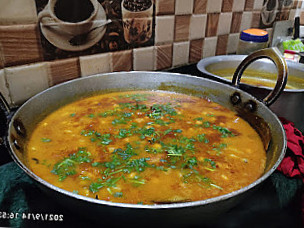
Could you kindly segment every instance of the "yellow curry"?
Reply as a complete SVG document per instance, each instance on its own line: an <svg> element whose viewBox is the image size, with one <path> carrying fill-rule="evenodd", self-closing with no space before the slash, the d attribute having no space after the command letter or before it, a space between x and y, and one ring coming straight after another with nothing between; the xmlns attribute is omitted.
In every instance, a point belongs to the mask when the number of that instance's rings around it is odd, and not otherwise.
<svg viewBox="0 0 304 228"><path fill-rule="evenodd" d="M241 82L255 86L263 86L271 88L274 88L277 78L277 74L273 73L269 73L267 72L249 69L246 69L243 74L242 79L241 77ZM297 77L293 75L289 75L287 83L285 88L288 89L304 89L304 79L300 77ZM217 75L229 80L232 80L232 76L234 73L235 69L231 68L223 68L225 69L214 70L210 71L212 74Z"/></svg>
<svg viewBox="0 0 304 228"><path fill-rule="evenodd" d="M54 185L77 194L108 201L137 204L153 204L196 201L223 195L249 185L261 176L265 167L266 153L261 140L259 136L251 126L233 112L222 106L207 99L183 94L159 91L134 91L130 92L116 92L97 95L77 101L60 108L41 121L32 134L27 147L27 161L32 171L43 179Z"/></svg>

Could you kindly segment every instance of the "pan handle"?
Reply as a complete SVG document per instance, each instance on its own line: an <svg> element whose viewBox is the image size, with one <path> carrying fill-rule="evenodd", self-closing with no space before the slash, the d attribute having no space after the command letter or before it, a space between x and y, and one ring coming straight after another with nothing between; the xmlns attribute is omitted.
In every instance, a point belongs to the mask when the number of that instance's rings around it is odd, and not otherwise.
<svg viewBox="0 0 304 228"><path fill-rule="evenodd" d="M4 138L7 132L8 124L10 118L12 114L11 110L9 106L1 92L0 93L0 125L2 126L0 130L0 146L4 144L5 140Z"/></svg>
<svg viewBox="0 0 304 228"><path fill-rule="evenodd" d="M250 64L255 61L259 59L266 58L270 59L276 66L278 72L277 76L277 80L276 84L274 88L262 101L266 106L270 106L279 96L284 89L287 82L288 74L288 69L287 64L285 60L282 56L280 52L277 47L271 47L273 48L268 48L259 50L247 56L240 64L237 68L233 76L232 83L233 86L238 87L243 73L248 66Z"/></svg>
<svg viewBox="0 0 304 228"><path fill-rule="evenodd" d="M0 165L2 165L12 161L12 158L8 152L9 150L9 143L7 139L8 139L8 126L11 119L17 109L17 108L12 107L9 105L1 92L0 93L0 141L0 149L1 153L0 160Z"/></svg>
<svg viewBox="0 0 304 228"><path fill-rule="evenodd" d="M10 113L11 111L9 105L4 97L0 91L0 107L1 111L5 112L6 113Z"/></svg>

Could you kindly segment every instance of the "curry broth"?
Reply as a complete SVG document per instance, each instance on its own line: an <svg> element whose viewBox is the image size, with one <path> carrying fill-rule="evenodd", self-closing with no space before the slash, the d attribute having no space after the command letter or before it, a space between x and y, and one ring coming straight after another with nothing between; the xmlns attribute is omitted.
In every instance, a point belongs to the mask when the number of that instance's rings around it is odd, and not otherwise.
<svg viewBox="0 0 304 228"><path fill-rule="evenodd" d="M256 70L246 69L243 74L242 79L241 77L241 82L244 83L255 86L263 86L271 88L274 88L277 78L277 74L273 73L270 73ZM304 79L289 74L287 83L285 87L287 89L304 89ZM223 68L225 69L214 70L210 71L212 74L217 75L229 80L232 80L232 75L234 74L235 70L234 68Z"/></svg>
<svg viewBox="0 0 304 228"><path fill-rule="evenodd" d="M233 112L221 106L206 99L182 94L157 91L138 91L103 94L83 99L67 105L52 113L40 122L32 134L27 147L27 159L31 170L43 179L56 186L81 195L114 202L149 204L195 201L214 197L228 193L246 186L253 182L260 177L264 170L266 158L266 153L259 135L243 120Z"/></svg>

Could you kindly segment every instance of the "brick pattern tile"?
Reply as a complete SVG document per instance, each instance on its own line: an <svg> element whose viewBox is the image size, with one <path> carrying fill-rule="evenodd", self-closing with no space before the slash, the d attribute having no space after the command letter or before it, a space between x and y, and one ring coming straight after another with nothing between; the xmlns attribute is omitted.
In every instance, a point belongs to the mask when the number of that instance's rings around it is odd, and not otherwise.
<svg viewBox="0 0 304 228"><path fill-rule="evenodd" d="M207 22L206 33L206 37L216 36L217 34L217 32L219 20L220 13L211 13L207 15Z"/></svg>
<svg viewBox="0 0 304 228"><path fill-rule="evenodd" d="M81 75L82 77L92 75L101 73L105 73L112 72L111 65L112 65L111 60L111 53L101 53L103 54L89 55L85 56L81 56L79 59L80 63L80 67Z"/></svg>
<svg viewBox="0 0 304 228"><path fill-rule="evenodd" d="M156 3L156 15L174 15L175 11L175 0L157 0Z"/></svg>
<svg viewBox="0 0 304 228"><path fill-rule="evenodd" d="M4 67L4 54L3 54L1 46L0 47L0 69L3 69Z"/></svg>
<svg viewBox="0 0 304 228"><path fill-rule="evenodd" d="M173 45L173 56L172 63L173 67L185 65L189 63L189 58L190 42L175 42Z"/></svg>
<svg viewBox="0 0 304 228"><path fill-rule="evenodd" d="M155 70L154 63L155 62L154 59L155 56L154 51L155 51L154 47L146 47L142 48L137 48L133 50L133 69L136 71L150 71Z"/></svg>
<svg viewBox="0 0 304 228"><path fill-rule="evenodd" d="M133 61L132 50L127 50L125 51L113 52L112 56L112 60L113 72L122 71L131 71L133 68Z"/></svg>
<svg viewBox="0 0 304 228"><path fill-rule="evenodd" d="M290 10L284 10L280 11L277 15L276 20L281 21L288 20L289 18Z"/></svg>
<svg viewBox="0 0 304 228"><path fill-rule="evenodd" d="M17 68L18 77L10 77L10 83L16 83L23 69L20 65L41 63L46 66L50 86L76 78L102 72L139 70L143 69L154 70L161 70L185 64L198 62L201 58L215 55L234 54L240 31L251 27L271 30L273 24L265 26L261 22L261 11L265 1L261 0L154 0L155 5L154 32L154 44L148 47L137 47L137 49L127 49L122 51L90 54L89 52L67 54L66 59L44 62L40 33L37 22L37 10L33 5L34 0L23 0L32 3L25 8L19 7L16 12L25 12L24 16L19 13L15 15L9 13L18 0L0 0L10 4L9 10L0 9L4 13L0 19L0 71L5 72L7 68ZM292 20L296 15L300 14L300 23L304 26L304 0L294 0L290 2L286 0L277 15L275 20ZM23 100L23 94L15 93L14 102ZM19 18L26 18L21 23ZM46 85L44 80L41 88ZM14 72L14 69L9 69L9 72ZM35 80L39 79L36 74ZM23 71L27 72L25 66ZM26 84L26 80L21 80ZM20 85L19 81L16 89ZM15 84L10 86L14 88Z"/></svg>
<svg viewBox="0 0 304 228"><path fill-rule="evenodd" d="M69 58L71 59L58 60L54 60L56 61L49 62L49 81L51 86L80 77L80 69L79 58Z"/></svg>
<svg viewBox="0 0 304 228"><path fill-rule="evenodd" d="M194 6L193 13L196 14L202 14L206 13L207 1L208 0L194 0Z"/></svg>
<svg viewBox="0 0 304 228"><path fill-rule="evenodd" d="M0 26L0 44L5 67L37 62L43 61L42 49L40 41L40 35L38 30L38 26L34 24L29 25L24 25L4 26Z"/></svg>
<svg viewBox="0 0 304 228"><path fill-rule="evenodd" d="M27 24L34 24L38 21L36 8L35 1L35 0L0 0L0 25L6 25Z"/></svg>
<svg viewBox="0 0 304 228"><path fill-rule="evenodd" d="M222 6L222 10L220 11L225 12L232 12L233 0L223 0Z"/></svg>
<svg viewBox="0 0 304 228"><path fill-rule="evenodd" d="M216 55L223 55L227 54L228 39L229 35L228 34L226 35L222 35L218 36L217 42Z"/></svg>
<svg viewBox="0 0 304 228"><path fill-rule="evenodd" d="M299 1L298 0L294 0L292 5L292 9L296 9L298 6Z"/></svg>
<svg viewBox="0 0 304 228"><path fill-rule="evenodd" d="M38 93L48 88L49 87L48 76L48 70L47 63L43 62L44 63L38 63L26 65L27 66L8 67L4 69L8 86L11 99L13 105L20 105L28 99Z"/></svg>
<svg viewBox="0 0 304 228"><path fill-rule="evenodd" d="M168 44L164 45L156 46L156 69L158 70L171 68L172 66L172 60L173 56L172 55L173 53L172 44Z"/></svg>
<svg viewBox="0 0 304 228"><path fill-rule="evenodd" d="M244 10L247 11L252 11L254 7L254 0L246 0L245 3L245 5Z"/></svg>
<svg viewBox="0 0 304 228"><path fill-rule="evenodd" d="M207 5L206 12L209 13L219 13L221 12L223 0L208 0Z"/></svg>
<svg viewBox="0 0 304 228"><path fill-rule="evenodd" d="M170 15L168 16L157 16L155 20L156 20L155 33L155 43L156 45L164 43L173 43L174 41L175 21L175 17L174 15Z"/></svg>
<svg viewBox="0 0 304 228"><path fill-rule="evenodd" d="M175 0L175 15L191 15L193 12L193 1L195 0Z"/></svg>
<svg viewBox="0 0 304 228"><path fill-rule="evenodd" d="M233 12L231 26L230 33L236 33L240 32L240 28L242 16L243 13L241 12Z"/></svg>
<svg viewBox="0 0 304 228"><path fill-rule="evenodd" d="M175 41L185 41L189 39L190 26L190 22L191 16L189 15L177 15L179 16L175 16Z"/></svg>
<svg viewBox="0 0 304 228"><path fill-rule="evenodd" d="M252 16L252 20L251 27L254 28L259 28L261 14L258 10L258 12L253 12Z"/></svg>
<svg viewBox="0 0 304 228"><path fill-rule="evenodd" d="M195 63L201 60L202 58L203 45L204 39L196 39L198 40L193 40L190 42L190 46L189 61L191 63Z"/></svg>

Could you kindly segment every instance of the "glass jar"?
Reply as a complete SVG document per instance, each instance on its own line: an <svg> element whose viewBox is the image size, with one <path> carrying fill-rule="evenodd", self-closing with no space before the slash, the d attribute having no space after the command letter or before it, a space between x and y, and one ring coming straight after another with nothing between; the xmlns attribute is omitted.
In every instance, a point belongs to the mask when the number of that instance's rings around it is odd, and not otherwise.
<svg viewBox="0 0 304 228"><path fill-rule="evenodd" d="M269 40L268 32L264 30L260 29L248 29L241 32L239 40L237 49L236 54L245 55L247 55L255 51L260 49L267 48L268 44L268 38Z"/></svg>

